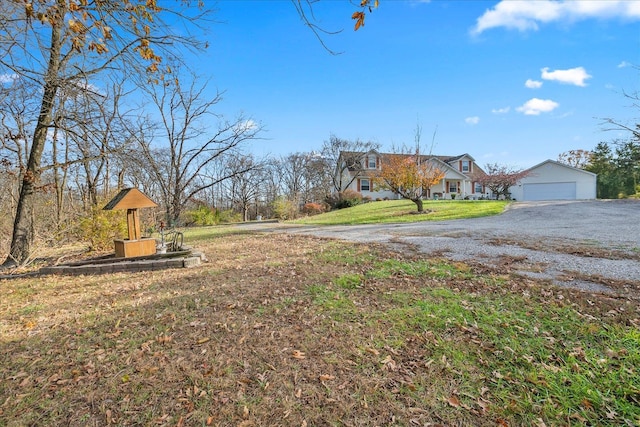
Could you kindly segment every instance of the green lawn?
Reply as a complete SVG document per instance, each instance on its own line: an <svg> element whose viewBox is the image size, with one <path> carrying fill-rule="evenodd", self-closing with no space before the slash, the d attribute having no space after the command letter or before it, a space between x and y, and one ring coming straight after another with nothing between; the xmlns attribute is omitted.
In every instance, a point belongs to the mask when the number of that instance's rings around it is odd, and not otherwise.
<svg viewBox="0 0 640 427"><path fill-rule="evenodd" d="M494 215L503 212L509 202L505 201L487 201L454 200L424 201L424 213L418 213L415 204L408 200L391 200L389 201L379 201L362 204L355 207L332 211L324 214L299 219L291 222L298 224L323 225L332 225L409 222L426 221L436 221L480 217Z"/></svg>

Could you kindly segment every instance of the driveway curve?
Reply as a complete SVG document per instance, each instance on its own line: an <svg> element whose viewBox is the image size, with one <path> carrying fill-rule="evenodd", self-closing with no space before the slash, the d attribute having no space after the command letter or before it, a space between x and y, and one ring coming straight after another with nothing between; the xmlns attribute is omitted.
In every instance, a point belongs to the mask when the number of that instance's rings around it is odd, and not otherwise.
<svg viewBox="0 0 640 427"><path fill-rule="evenodd" d="M593 201L515 202L501 215L488 217L437 222L426 221L413 223L345 226L310 226L277 228L290 233L303 234L361 242L378 242L402 247L408 245L421 252L460 261L467 261L493 266L508 262L517 274L533 278L546 279L560 285L595 291L627 290L636 293L640 288L640 200L598 200Z"/></svg>

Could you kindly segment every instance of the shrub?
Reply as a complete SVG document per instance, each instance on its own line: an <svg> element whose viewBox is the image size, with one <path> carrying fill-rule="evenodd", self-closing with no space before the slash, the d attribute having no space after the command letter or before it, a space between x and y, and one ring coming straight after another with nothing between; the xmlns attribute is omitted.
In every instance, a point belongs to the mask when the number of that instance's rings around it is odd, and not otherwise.
<svg viewBox="0 0 640 427"><path fill-rule="evenodd" d="M324 212L325 210L324 206L318 203L307 203L303 206L302 211L302 213L308 215L316 215Z"/></svg>
<svg viewBox="0 0 640 427"><path fill-rule="evenodd" d="M243 218L242 219L242 214L235 211L231 209L229 209L222 211L217 211L216 215L218 219L218 223L233 223L242 222Z"/></svg>
<svg viewBox="0 0 640 427"><path fill-rule="evenodd" d="M88 242L90 250L99 251L113 248L113 240L117 238L123 238L127 237L127 218L125 213L119 210L111 211L106 211L101 208L102 204L98 206L94 206L90 211L83 214L77 221L77 234L79 239Z"/></svg>
<svg viewBox="0 0 640 427"><path fill-rule="evenodd" d="M340 193L331 195L327 198L327 202L332 209L341 209L355 206L362 203L363 199L361 194L353 190L348 189Z"/></svg>
<svg viewBox="0 0 640 427"><path fill-rule="evenodd" d="M281 196L272 202L272 207L274 216L279 219L286 220L292 219L296 218L297 214L297 208L296 204L292 201L286 198Z"/></svg>
<svg viewBox="0 0 640 427"><path fill-rule="evenodd" d="M195 209L187 210L184 214L185 224L189 226L207 226L214 225L220 222L219 215L218 211L214 208L204 205L200 205Z"/></svg>

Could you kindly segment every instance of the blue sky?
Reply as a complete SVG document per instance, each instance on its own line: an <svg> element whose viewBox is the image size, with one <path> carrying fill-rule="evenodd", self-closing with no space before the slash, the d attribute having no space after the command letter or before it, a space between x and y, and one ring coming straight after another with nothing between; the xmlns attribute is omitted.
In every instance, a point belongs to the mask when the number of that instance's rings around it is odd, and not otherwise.
<svg viewBox="0 0 640 427"><path fill-rule="evenodd" d="M413 145L416 124L422 126L422 145L427 151L435 131L433 154L471 154L480 165L494 162L527 168L570 149L592 149L599 141L609 141L627 135L605 130L601 119L609 117L629 124L636 123L640 112L622 92L633 93L640 90L640 1L442 1L380 0L380 6L367 16L365 26L354 33L351 15L357 8L347 0L323 0L314 4L316 23L325 29L343 32L322 37L327 46L341 55L330 55L303 24L290 0L223 0L216 3L218 24L212 25L207 36L211 45L206 53L194 59L197 71L225 94L219 111L231 117L240 110L265 126L264 140L254 142L250 150L259 155L279 155L316 150L333 134L341 138L370 140L381 143L384 151L403 144Z"/></svg>

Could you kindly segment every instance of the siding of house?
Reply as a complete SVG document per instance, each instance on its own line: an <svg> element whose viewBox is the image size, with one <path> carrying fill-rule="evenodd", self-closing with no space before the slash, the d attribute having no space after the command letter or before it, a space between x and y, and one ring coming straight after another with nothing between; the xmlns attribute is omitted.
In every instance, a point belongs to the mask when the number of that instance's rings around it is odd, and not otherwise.
<svg viewBox="0 0 640 427"><path fill-rule="evenodd" d="M456 182L456 197L462 198L467 196L476 198L482 195L475 192L474 184L469 174L478 169L473 158L465 154L461 156L433 156L434 161L442 162L442 167L445 172L445 176L441 182L432 186L427 197L433 197L437 192L441 198L451 199L451 194L449 186L449 182ZM348 189L362 193L363 196L367 196L376 199L398 199L401 197L389 190L381 190L375 191L374 182L371 172L380 169L381 163L381 158L386 154L378 153L370 153L362 157L363 167L362 175L354 180L347 188ZM361 179L370 179L370 190L362 190L361 183ZM372 155L376 157L376 169L369 168L369 161ZM464 162L469 162L469 172L462 172Z"/></svg>
<svg viewBox="0 0 640 427"><path fill-rule="evenodd" d="M548 160L529 169L530 174L521 180L517 185L510 188L512 198L518 200L587 200L596 198L596 175L590 172L568 166L552 160Z"/></svg>

